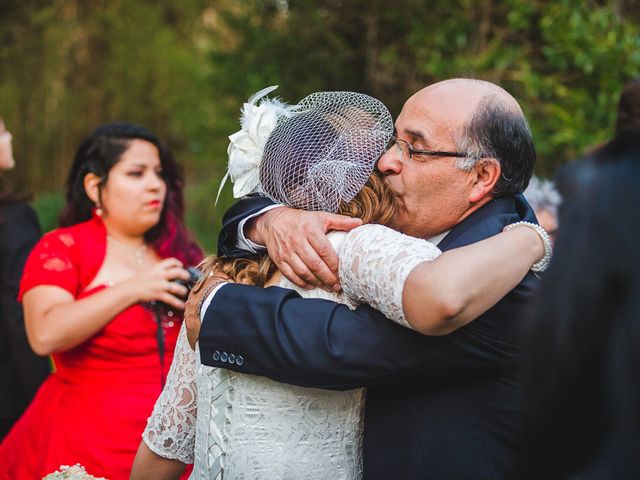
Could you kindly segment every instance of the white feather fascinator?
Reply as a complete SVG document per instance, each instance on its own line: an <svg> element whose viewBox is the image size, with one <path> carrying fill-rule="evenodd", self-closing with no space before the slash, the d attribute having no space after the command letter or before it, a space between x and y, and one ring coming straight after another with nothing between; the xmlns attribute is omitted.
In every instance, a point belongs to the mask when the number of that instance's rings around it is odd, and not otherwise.
<svg viewBox="0 0 640 480"><path fill-rule="evenodd" d="M341 202L348 202L363 188L370 176L380 155L384 152L393 131L393 121L387 108L378 100L367 95L353 92L316 92L304 98L296 105L290 106L276 99L268 99L264 97L278 87L269 87L256 93L243 105L240 131L230 136L228 172L221 186L229 176L234 183L233 194L236 199L254 192L265 195L278 203L299 209L337 212Z"/></svg>
<svg viewBox="0 0 640 480"><path fill-rule="evenodd" d="M230 176L233 186L233 198L239 198L252 193L261 192L259 177L259 169L265 146L270 135L275 128L280 118L289 116L299 107L295 105L289 105L276 98L272 99L264 97L279 87L277 85L265 88L252 95L242 107L240 120L241 130L229 136L230 143L228 147L228 171L222 181L217 195L216 202L226 181Z"/></svg>

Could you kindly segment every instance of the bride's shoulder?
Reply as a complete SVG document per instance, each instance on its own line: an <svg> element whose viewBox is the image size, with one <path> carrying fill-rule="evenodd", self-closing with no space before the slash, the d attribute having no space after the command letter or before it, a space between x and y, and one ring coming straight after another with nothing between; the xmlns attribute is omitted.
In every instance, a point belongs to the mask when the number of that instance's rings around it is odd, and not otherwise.
<svg viewBox="0 0 640 480"><path fill-rule="evenodd" d="M337 251L344 241L347 235L347 232L341 231L337 231L333 230L328 233L327 236L333 248ZM362 227L357 227L360 228Z"/></svg>

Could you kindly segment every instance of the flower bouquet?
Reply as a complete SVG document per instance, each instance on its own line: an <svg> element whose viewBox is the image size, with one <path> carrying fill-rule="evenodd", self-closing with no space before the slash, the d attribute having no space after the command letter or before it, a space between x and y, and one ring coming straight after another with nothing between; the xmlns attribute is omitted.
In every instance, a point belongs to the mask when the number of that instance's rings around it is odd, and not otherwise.
<svg viewBox="0 0 640 480"><path fill-rule="evenodd" d="M72 466L62 465L59 470L48 475L42 478L45 480L108 480L103 477L95 477L87 473L84 467L79 464L76 464Z"/></svg>

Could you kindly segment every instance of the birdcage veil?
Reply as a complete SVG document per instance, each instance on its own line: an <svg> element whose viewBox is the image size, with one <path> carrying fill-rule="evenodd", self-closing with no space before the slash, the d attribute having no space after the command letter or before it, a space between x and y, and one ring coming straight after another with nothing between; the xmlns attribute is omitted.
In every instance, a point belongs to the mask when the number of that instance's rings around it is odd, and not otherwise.
<svg viewBox="0 0 640 480"><path fill-rule="evenodd" d="M253 190L268 196L278 203L301 209L335 212L343 201L348 202L360 191L367 181L393 132L393 123L390 113L380 101L367 95L353 92L317 92L306 97L295 106L279 107L281 112L274 117L266 116L271 132L263 145L256 145L256 149L260 149L259 161L252 163L251 184L256 186ZM237 153L237 148L230 145L230 173L232 169L232 153ZM263 100L257 107L261 107L270 101ZM243 117L243 125L251 122ZM257 167L257 178L253 175Z"/></svg>

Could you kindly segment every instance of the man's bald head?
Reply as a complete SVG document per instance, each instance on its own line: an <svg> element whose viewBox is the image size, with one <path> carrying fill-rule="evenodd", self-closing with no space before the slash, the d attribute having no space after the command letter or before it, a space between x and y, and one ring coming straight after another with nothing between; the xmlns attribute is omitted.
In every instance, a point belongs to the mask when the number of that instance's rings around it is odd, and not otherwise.
<svg viewBox="0 0 640 480"><path fill-rule="evenodd" d="M494 196L498 196L522 192L526 187L533 172L536 155L531 134L522 110L514 97L501 87L490 82L476 79L455 78L439 82L428 86L419 91L408 100L406 104L422 110L431 122L439 125L440 133L446 133L455 143L458 151L471 153L469 157L459 160L460 169L469 169L480 159L488 157L495 158L501 164L502 176L494 191Z"/></svg>
<svg viewBox="0 0 640 480"><path fill-rule="evenodd" d="M500 105L505 111L509 111L524 118L522 110L514 97L501 87L495 84L484 80L461 78L455 78L442 81L428 86L419 91L411 97L417 101L426 100L437 97L445 101L453 108L474 113L481 103L492 103L496 105Z"/></svg>

